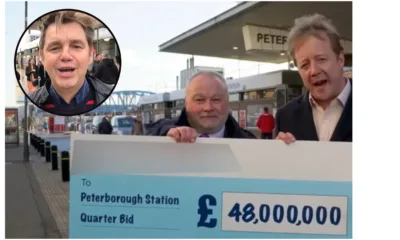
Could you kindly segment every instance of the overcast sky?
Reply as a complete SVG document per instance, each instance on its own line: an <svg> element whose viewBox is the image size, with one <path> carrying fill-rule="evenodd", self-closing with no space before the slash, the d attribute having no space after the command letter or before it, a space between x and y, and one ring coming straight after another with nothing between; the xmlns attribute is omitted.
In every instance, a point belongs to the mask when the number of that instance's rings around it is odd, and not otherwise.
<svg viewBox="0 0 400 240"><path fill-rule="evenodd" d="M65 8L79 9L90 13L101 19L110 29L116 38L121 50L122 64L121 75L116 90L147 90L159 92L175 90L176 84L176 78L186 66L186 59L190 56L171 53L162 53L157 50L159 45L236 5L238 2L230 2L94 2L28 2L28 25L38 17L50 11ZM24 2L6 2L6 78L6 88L13 91L6 91L6 106L15 106L15 88L16 84L13 61L15 48L24 28ZM239 77L239 71L241 77L258 73L258 63L240 61L223 59L195 56L195 65L206 66L223 67L227 77ZM281 67L270 64L261 64L261 71L271 71Z"/></svg>

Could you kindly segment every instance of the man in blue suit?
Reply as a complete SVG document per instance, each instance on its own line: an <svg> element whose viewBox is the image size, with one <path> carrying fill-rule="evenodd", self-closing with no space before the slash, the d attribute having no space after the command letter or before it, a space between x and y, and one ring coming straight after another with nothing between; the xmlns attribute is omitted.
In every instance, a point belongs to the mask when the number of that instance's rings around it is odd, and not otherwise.
<svg viewBox="0 0 400 240"><path fill-rule="evenodd" d="M276 112L276 126L275 130L276 138L282 140L288 144L298 140L321 141L337 141L352 142L352 80L343 76L343 69L345 60L343 47L340 42L340 38L336 29L327 18L316 13L315 15L307 16L296 19L295 24L288 36L288 43L289 51L293 59L307 91L307 93L294 99Z"/></svg>

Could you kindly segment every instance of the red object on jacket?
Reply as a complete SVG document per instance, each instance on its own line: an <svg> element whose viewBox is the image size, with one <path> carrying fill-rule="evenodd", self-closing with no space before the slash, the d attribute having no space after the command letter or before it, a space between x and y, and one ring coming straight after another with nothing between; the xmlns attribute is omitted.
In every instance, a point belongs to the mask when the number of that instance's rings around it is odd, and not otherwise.
<svg viewBox="0 0 400 240"><path fill-rule="evenodd" d="M272 133L275 126L275 120L273 116L271 114L267 113L264 112L258 119L257 123L257 127L259 128L262 133Z"/></svg>

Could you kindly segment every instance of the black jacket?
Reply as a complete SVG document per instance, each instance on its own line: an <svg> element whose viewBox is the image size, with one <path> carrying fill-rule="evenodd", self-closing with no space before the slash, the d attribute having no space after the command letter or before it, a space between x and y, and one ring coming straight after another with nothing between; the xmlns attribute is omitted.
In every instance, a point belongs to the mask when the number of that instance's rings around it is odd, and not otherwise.
<svg viewBox="0 0 400 240"><path fill-rule="evenodd" d="M119 75L118 69L113 60L111 59L104 59L99 62L101 63L96 64L93 76L94 76L99 79L104 83L109 84L116 84L118 79L118 73Z"/></svg>
<svg viewBox="0 0 400 240"><path fill-rule="evenodd" d="M20 81L20 74L17 70L15 71L16 75L17 81Z"/></svg>
<svg viewBox="0 0 400 240"><path fill-rule="evenodd" d="M291 132L297 140L319 141L314 121L312 110L309 99L309 92L294 99L276 112L276 123L275 134L282 132ZM352 89L351 92L335 129L330 140L331 141L352 142ZM352 86L352 81L350 81L350 82Z"/></svg>
<svg viewBox="0 0 400 240"><path fill-rule="evenodd" d="M31 72L36 80L37 79L39 75L39 69L37 65L34 65L34 69L36 71L31 71L34 70L30 68L30 66L27 66L25 69L25 74L27 78L27 81L31 81Z"/></svg>
<svg viewBox="0 0 400 240"><path fill-rule="evenodd" d="M98 133L101 134L112 134L113 130L113 128L111 124L107 119L103 118L102 122L100 123L99 124L98 129Z"/></svg>
<svg viewBox="0 0 400 240"><path fill-rule="evenodd" d="M40 87L42 87L45 83L46 82L45 79L45 70L43 65L39 66L38 67L38 74L41 79L39 85L40 83Z"/></svg>
<svg viewBox="0 0 400 240"><path fill-rule="evenodd" d="M99 61L95 61L93 64L91 69L89 73L92 75L94 75L95 71L96 68L99 63Z"/></svg>
<svg viewBox="0 0 400 240"><path fill-rule="evenodd" d="M186 126L191 127L187 119L186 109L183 109L180 116L172 119L167 119L159 121L155 126L152 126L152 129L148 129L149 132L148 135L157 136L166 136L168 132L171 128L182 126ZM232 138L253 139L257 138L252 133L240 127L234 118L230 115L229 115L225 125L225 129L224 138Z"/></svg>
<svg viewBox="0 0 400 240"><path fill-rule="evenodd" d="M93 109L103 102L112 92L114 85L109 85L102 82L94 77L87 74L86 76L85 76L88 82L90 94L94 94L94 102ZM51 81L48 77L44 86L29 94L29 97L31 101L41 107L45 104L55 104L49 92L49 90L51 85ZM57 114L57 108L55 108L55 111L48 111L52 113ZM82 114L84 113L76 113L76 115Z"/></svg>

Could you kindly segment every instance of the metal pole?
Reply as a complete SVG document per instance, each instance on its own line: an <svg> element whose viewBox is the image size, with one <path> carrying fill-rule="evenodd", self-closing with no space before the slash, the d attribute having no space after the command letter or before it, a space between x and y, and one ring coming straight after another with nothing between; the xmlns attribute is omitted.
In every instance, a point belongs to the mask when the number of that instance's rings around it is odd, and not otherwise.
<svg viewBox="0 0 400 240"><path fill-rule="evenodd" d="M96 53L99 54L101 53L99 49L99 28L97 28L96 31L96 37L97 41L96 44L97 46Z"/></svg>
<svg viewBox="0 0 400 240"><path fill-rule="evenodd" d="M25 119L24 126L25 124L24 131L24 162L29 162L29 154L28 135L28 129L29 125L28 118L28 100L26 96L25 95L24 102L24 111ZM25 2L25 30L27 27L28 7L28 3L26 0Z"/></svg>

